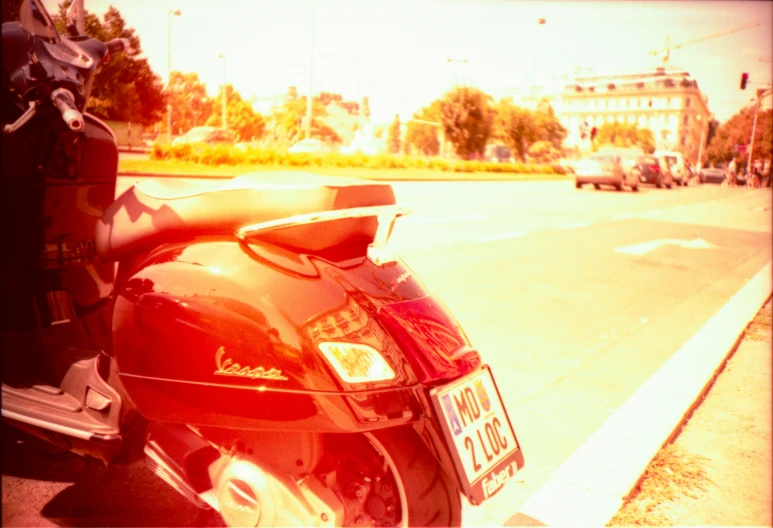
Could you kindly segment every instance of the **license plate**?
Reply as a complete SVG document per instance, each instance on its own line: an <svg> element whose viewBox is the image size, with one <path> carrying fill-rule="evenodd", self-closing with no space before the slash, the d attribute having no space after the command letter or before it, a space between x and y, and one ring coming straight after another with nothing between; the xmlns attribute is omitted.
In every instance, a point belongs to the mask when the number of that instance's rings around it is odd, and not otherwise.
<svg viewBox="0 0 773 528"><path fill-rule="evenodd" d="M431 390L430 394L436 413L439 417L446 441L454 458L456 471L464 492L473 504L479 504L496 493L523 467L524 458L488 365L479 370L449 384Z"/></svg>

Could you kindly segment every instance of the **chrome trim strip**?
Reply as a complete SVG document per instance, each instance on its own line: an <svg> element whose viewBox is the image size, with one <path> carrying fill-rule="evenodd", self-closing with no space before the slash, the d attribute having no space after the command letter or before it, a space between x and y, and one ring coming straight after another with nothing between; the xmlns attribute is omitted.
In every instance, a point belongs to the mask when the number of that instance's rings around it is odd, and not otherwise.
<svg viewBox="0 0 773 528"><path fill-rule="evenodd" d="M2 416L6 418L14 420L69 436L75 437L83 440L90 441L93 433L58 424L53 423L24 415L6 409L2 409Z"/></svg>
<svg viewBox="0 0 773 528"><path fill-rule="evenodd" d="M246 237L279 229L350 218L362 218L376 216L378 220L378 227L373 243L369 245L367 252L367 258L377 266L396 261L398 257L386 245L396 219L412 212L410 208L394 205L388 206L373 206L343 209L298 215L241 227L236 233L236 237L246 243Z"/></svg>
<svg viewBox="0 0 773 528"><path fill-rule="evenodd" d="M220 388L251 390L261 392L276 392L292 394L331 396L341 395L346 396L356 396L366 394L373 394L384 393L397 390L421 388L421 384L410 385L367 390L351 391L343 393L336 391L315 391L303 389L286 389L281 386L277 387L271 387L264 385L257 385L253 386L224 383L174 379L151 376L146 376L128 373L118 373L121 378L131 378L141 380L155 381Z"/></svg>

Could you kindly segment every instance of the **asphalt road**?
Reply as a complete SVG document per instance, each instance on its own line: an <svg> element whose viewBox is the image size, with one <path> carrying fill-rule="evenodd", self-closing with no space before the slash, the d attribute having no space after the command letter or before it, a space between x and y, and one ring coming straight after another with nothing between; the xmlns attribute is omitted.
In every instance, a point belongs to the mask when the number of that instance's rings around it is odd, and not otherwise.
<svg viewBox="0 0 773 528"><path fill-rule="evenodd" d="M750 278L771 259L771 193L769 189L722 188L712 185L660 190L645 186L639 193L574 189L571 181L556 182L394 183L399 203L412 207L415 214L398 220L391 242L417 274L451 309L492 368L526 457L526 467L503 491L481 507L465 509L464 524L502 524L602 422L682 345ZM214 517L197 511L139 465L110 474L100 467L77 460L40 462L25 446L6 439L3 452L3 524L35 526L66 525L213 525ZM121 177L119 183L124 189L134 179Z"/></svg>

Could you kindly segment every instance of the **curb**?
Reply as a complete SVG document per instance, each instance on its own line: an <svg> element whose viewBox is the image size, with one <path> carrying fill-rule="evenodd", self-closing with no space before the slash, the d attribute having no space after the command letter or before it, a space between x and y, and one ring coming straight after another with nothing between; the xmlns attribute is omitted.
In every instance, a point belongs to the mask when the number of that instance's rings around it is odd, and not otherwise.
<svg viewBox="0 0 773 528"><path fill-rule="evenodd" d="M574 453L553 473L549 480L536 491L507 522L505 526L543 526L556 525L579 526L604 526L619 510L663 445L679 433L684 421L700 403L736 347L743 332L771 295L773 288L772 266L770 262L751 279L686 343L649 379Z"/></svg>

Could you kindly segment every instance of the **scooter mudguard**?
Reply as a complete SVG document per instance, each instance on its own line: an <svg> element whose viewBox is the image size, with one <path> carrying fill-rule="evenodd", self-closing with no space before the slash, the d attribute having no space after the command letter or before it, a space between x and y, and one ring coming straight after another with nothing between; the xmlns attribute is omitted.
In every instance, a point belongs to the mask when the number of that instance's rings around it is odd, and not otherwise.
<svg viewBox="0 0 773 528"><path fill-rule="evenodd" d="M124 267L123 287L117 292L113 320L113 349L124 388L140 412L149 419L218 427L285 431L358 432L415 422L429 409L424 388L469 372L480 364L480 358L449 313L426 290L403 262L377 266L364 257L363 251L341 249L322 255L304 255L264 243L237 244L231 237L201 237L185 242L164 245ZM321 350L344 343L368 347L383 357L393 375L378 381L345 379ZM411 306L410 311L393 309L400 306Z"/></svg>

